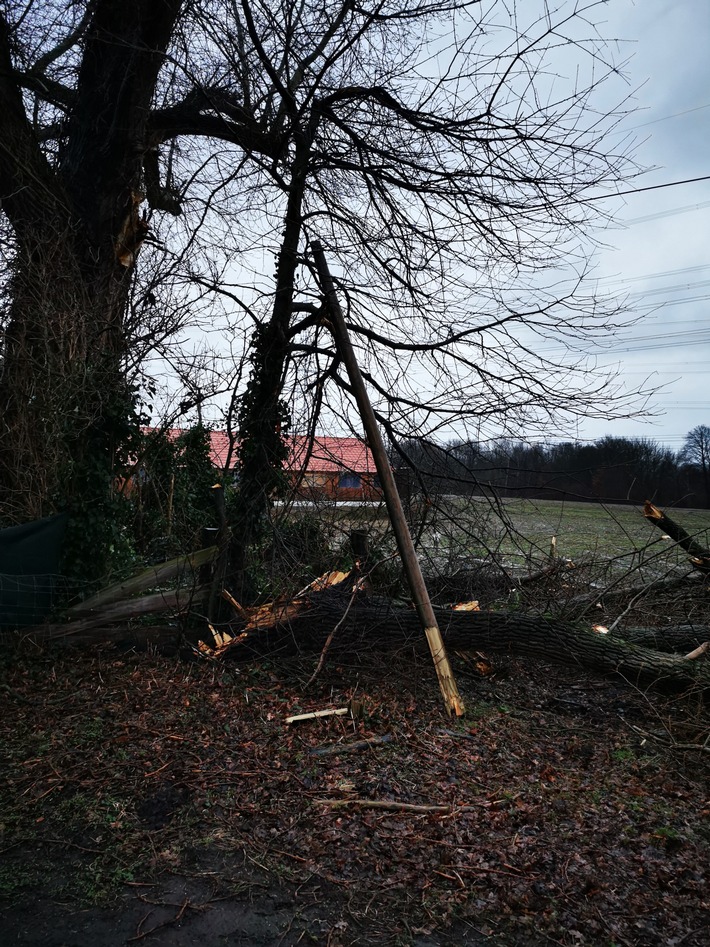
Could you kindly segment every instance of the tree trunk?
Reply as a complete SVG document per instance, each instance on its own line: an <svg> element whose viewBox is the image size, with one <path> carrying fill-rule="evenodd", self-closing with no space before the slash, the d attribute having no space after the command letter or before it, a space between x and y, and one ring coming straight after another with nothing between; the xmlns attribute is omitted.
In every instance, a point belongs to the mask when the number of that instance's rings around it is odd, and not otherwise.
<svg viewBox="0 0 710 947"><path fill-rule="evenodd" d="M710 572L710 552L698 543L688 534L686 530L669 517L666 513L653 505L649 500L644 503L644 516L652 523L666 534L687 552L694 567L703 572Z"/></svg>
<svg viewBox="0 0 710 947"><path fill-rule="evenodd" d="M236 501L236 518L233 524L232 565L231 583L236 599L241 602L252 602L255 592L249 574L249 549L263 533L271 501L284 485L283 465L288 453L285 437L290 419L282 395L290 347L289 327L291 318L296 270L299 262L298 250L302 232L302 208L312 137L311 131L296 136L297 149L293 165L285 217L283 238L277 262L275 295L271 317L267 325L258 327L254 336L251 361L253 369L239 409L239 441L238 458L239 482Z"/></svg>
<svg viewBox="0 0 710 947"><path fill-rule="evenodd" d="M104 575L121 526L114 519L112 493L116 453L138 427L133 397L122 366L126 347L123 322L136 257L147 228L140 211L143 155L147 146L147 125L157 77L181 4L178 0L137 0L129 5L115 0L98 0L85 39L76 90L65 90L69 117L55 166L46 160L13 73L11 39L5 18L0 15L0 106L2 110L4 146L0 151L0 196L15 239L9 321L6 329L0 385L0 517L6 522L21 522L68 507L75 512L69 524L68 547L83 578Z"/></svg>
<svg viewBox="0 0 710 947"><path fill-rule="evenodd" d="M710 690L710 668L704 660L687 660L683 636L683 654L667 653L625 641L622 636L597 633L588 627L578 626L542 617L513 613L453 611L437 610L442 635L447 648L480 648L531 656L607 674L619 675L634 684L676 688L694 685ZM329 633L342 618L350 599L345 593L329 590L306 600L297 612L290 612L285 622L262 625L222 653L237 658L253 648L257 650L288 647L290 642L307 651L320 650ZM341 628L332 645L331 653L341 650L356 651L377 643L377 647L421 643L421 630L417 614L413 610L394 608L385 601L360 600L357 607L357 624Z"/></svg>

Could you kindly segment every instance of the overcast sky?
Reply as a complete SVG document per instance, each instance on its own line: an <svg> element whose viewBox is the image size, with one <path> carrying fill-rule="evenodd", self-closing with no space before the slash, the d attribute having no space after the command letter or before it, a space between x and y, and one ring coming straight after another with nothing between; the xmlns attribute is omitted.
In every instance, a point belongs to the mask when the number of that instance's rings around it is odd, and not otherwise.
<svg viewBox="0 0 710 947"><path fill-rule="evenodd" d="M627 291L640 319L634 328L624 332L613 345L613 356L604 356L605 362L616 363L633 385L648 377L666 387L654 397L658 416L648 421L588 422L580 424L579 437L592 439L606 434L650 437L678 449L689 429L710 422L710 179L628 195L618 214L618 225L602 234L608 247L599 253L597 270L601 286ZM636 161L651 169L629 186L645 187L710 175L710 0L611 0L607 34L631 41L622 48L634 56L625 69L632 88L639 87L636 96L637 113L625 123L639 138Z"/></svg>
<svg viewBox="0 0 710 947"><path fill-rule="evenodd" d="M595 270L600 289L628 295L628 305L638 318L636 324L611 340L605 349L590 350L600 364L614 368L633 388L654 386L658 389L649 406L656 416L615 421L580 421L575 434L581 439L593 440L606 435L650 438L678 450L688 432L700 423L710 425L710 141L710 0L607 0L606 24L599 23L600 35L620 40L613 59L625 63L623 70L635 108L620 128L620 138L631 133L637 140L635 159L647 171L629 182L628 188L641 190L599 205L614 216L614 224L597 235L604 245L597 253ZM702 176L709 179L670 187L666 185ZM271 272L270 258L265 257L258 272ZM612 82L614 103L618 102L619 87ZM596 7L592 17L598 24L601 17ZM535 439L534 430L520 434Z"/></svg>

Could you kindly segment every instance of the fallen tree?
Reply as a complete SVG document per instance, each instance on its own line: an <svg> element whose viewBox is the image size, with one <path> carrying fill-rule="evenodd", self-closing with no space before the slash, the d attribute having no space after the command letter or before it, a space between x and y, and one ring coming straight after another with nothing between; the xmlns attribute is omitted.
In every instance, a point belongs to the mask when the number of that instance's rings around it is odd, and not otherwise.
<svg viewBox="0 0 710 947"><path fill-rule="evenodd" d="M455 609L436 609L445 646L456 649L480 649L530 656L606 674L618 675L637 685L676 689L694 686L710 690L710 665L704 659L709 648L707 627L680 626L663 629L620 629L611 634L601 627L570 623L544 616L513 612L469 610L460 606ZM287 652L320 653L319 671L326 653L360 652L422 645L421 626L415 611L362 592L354 592L344 573L335 574L337 583L315 583L296 599L271 603L256 609L240 609L238 617L218 633L208 624L197 651L212 659L250 660L258 656ZM157 593L106 605L95 613L66 623L38 626L25 632L34 639L59 640L76 644L104 640L166 641L166 626L137 625L133 628L120 621L136 614L172 609L180 612L208 596L209 588L199 587L191 591Z"/></svg>
<svg viewBox="0 0 710 947"><path fill-rule="evenodd" d="M606 630L537 615L512 612L457 609L436 609L445 646L457 649L480 649L529 656L621 677L637 685L676 688L695 686L710 690L710 665L703 659L707 650L702 637L708 633L707 627L680 626L663 629L619 629L610 635ZM312 587L302 597L243 611L215 640L207 630L199 652L211 658L245 660L268 654L288 652L323 653L327 645L334 653L371 651L422 645L421 627L415 611L363 593L353 595L351 583L343 580L338 586ZM101 614L67 623L36 627L25 633L36 639L60 639L72 643L130 637L130 628L123 625L117 635L110 622L130 616L150 598L151 610L159 610L159 599L165 607L186 608L190 595L184 591L178 604L176 593L157 593L101 609ZM135 637L150 641L151 626L137 626ZM165 626L156 627L155 634L165 637ZM197 589L197 598L204 598L208 590Z"/></svg>
<svg viewBox="0 0 710 947"><path fill-rule="evenodd" d="M705 690L710 688L710 667L702 659L708 649L685 627L679 635L668 634L665 651L624 639L621 630L615 634L546 617L513 612L479 611L459 608L436 610L446 648L481 649L531 656L607 674L619 675L634 684L674 688L698 686ZM387 600L358 595L354 605L352 593L332 587L291 603L287 610L281 602L272 613L262 607L257 620L232 626L233 637L225 636L223 645L215 649L204 647L204 653L215 658L247 658L254 655L295 649L308 652L331 650L337 653L421 645L421 630L415 610L394 606ZM630 638L654 642L663 632L633 631ZM682 653L671 650L681 645Z"/></svg>
<svg viewBox="0 0 710 947"><path fill-rule="evenodd" d="M170 612L198 628L190 637L199 653L211 659L247 659L284 650L320 654L311 680L318 674L330 652L357 652L419 646L423 640L418 612L370 594L368 583L360 573L330 572L295 595L253 608L244 608L224 589L220 593L232 609L232 618L215 626L194 607L214 593L214 582L206 583L203 569L214 559L214 547L152 568L123 583L107 589L68 612L69 622L40 626L25 631L35 639L60 639L73 643L120 638L164 642L172 627L164 624L154 627L130 621L149 612ZM517 611L479 610L475 602L434 610L446 648L511 652L621 677L637 685L676 688L696 686L705 691L710 689L710 664L704 659L710 650L710 629L704 625L679 624L661 628L621 628L619 617L611 630L595 625ZM710 555L673 523L676 541L690 553L697 569ZM181 588L134 596L178 576ZM645 514L666 527L672 521L647 503ZM181 632L177 619L173 626L174 644ZM688 589L697 590L697 583L687 579Z"/></svg>

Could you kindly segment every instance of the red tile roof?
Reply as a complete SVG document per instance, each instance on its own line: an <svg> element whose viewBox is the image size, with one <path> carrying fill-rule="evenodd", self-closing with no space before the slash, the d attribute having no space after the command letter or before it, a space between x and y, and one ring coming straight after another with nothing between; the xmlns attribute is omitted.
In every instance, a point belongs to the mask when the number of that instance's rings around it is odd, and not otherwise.
<svg viewBox="0 0 710 947"><path fill-rule="evenodd" d="M289 455L286 466L290 470L300 470L305 466L307 472L329 473L347 470L362 474L367 473L376 474L376 467L372 453L363 441L353 437L317 437L313 440L301 435L288 436ZM227 459L229 443L228 437L225 432L213 431L211 435L211 447L212 459L215 466L223 468ZM236 458L233 451L229 466L234 466Z"/></svg>
<svg viewBox="0 0 710 947"><path fill-rule="evenodd" d="M307 460L306 470L310 472L336 472L344 469L358 473L376 474L376 465L370 448L362 441L356 438L316 437L313 441L303 436L295 436L289 439L290 452L288 463L289 469L301 469Z"/></svg>
<svg viewBox="0 0 710 947"><path fill-rule="evenodd" d="M291 471L301 470L307 458L306 471L316 473L327 473L345 470L363 474L376 474L376 467L371 450L364 442L354 437L332 437L318 436L312 440L304 435L292 435L287 438L289 453L286 466ZM228 435L222 431L210 431L211 460L215 466L223 469L227 460L229 445ZM166 431L169 440L174 440L184 433L183 429L173 428ZM230 456L230 468L236 464L236 448ZM312 450L308 454L309 444Z"/></svg>

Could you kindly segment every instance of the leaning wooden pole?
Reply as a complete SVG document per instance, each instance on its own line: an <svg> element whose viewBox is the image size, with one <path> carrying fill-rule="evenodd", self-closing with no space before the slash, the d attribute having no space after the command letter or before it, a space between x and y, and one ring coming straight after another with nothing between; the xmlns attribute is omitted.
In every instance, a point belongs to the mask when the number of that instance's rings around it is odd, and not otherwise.
<svg viewBox="0 0 710 947"><path fill-rule="evenodd" d="M446 652L402 506L401 502L373 409L363 380L320 241L312 241L310 245L324 296L337 349L347 371L373 455L399 551L415 605L429 645L447 711L461 717L464 707Z"/></svg>

